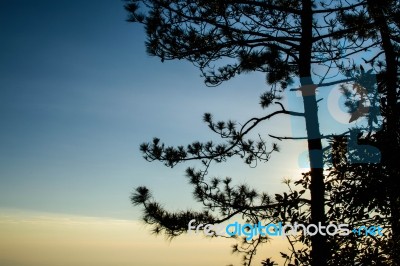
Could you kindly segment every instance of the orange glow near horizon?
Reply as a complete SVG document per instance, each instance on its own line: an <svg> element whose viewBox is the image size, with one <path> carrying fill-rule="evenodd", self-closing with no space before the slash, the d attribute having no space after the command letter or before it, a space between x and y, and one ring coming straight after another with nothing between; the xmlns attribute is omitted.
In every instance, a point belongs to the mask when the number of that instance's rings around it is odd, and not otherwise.
<svg viewBox="0 0 400 266"><path fill-rule="evenodd" d="M171 241L166 240L163 236L150 235L148 227L137 221L117 220L113 219L50 214L28 213L0 214L0 264L10 266L94 266L130 266L134 265L145 266L168 265L181 266L198 266L202 265L221 266L232 264L236 265L240 263L241 255L231 254L231 246L236 240L218 238L208 239L202 236L186 235L181 236ZM283 250L285 240L278 238L261 248L256 261L269 257L278 258L279 251Z"/></svg>

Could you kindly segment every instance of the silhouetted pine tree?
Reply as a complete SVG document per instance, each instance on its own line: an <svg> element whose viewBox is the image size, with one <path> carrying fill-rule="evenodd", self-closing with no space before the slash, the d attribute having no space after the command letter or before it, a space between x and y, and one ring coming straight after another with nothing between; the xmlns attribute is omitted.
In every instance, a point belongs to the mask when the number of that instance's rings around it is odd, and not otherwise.
<svg viewBox="0 0 400 266"><path fill-rule="evenodd" d="M172 237L186 231L188 222L192 219L205 223L220 223L240 214L246 219L255 223L259 221L292 221L301 220L307 223L326 224L325 201L325 187L323 169L323 151L318 114L318 102L315 95L317 88L339 83L344 80L325 82L327 74L332 72L331 65L376 45L365 43L362 39L344 43L340 41L345 35L360 31L360 25L348 26L338 22L340 14L356 12L364 7L364 1L324 1L318 2L310 0L228 1L167 1L163 0L145 1L129 0L125 6L130 15L129 21L143 23L146 29L148 53L164 60L184 59L191 62L200 69L207 85L215 86L237 75L251 71L264 72L271 89L261 96L261 104L264 109L276 102L281 109L265 116L251 119L240 126L233 122L214 122L210 114L204 114L204 120L212 130L227 141L221 144L195 142L186 146L168 147L155 138L152 143L141 144L141 150L148 161L158 160L171 167L182 161L201 160L205 166L204 170L187 169L186 174L194 188L195 200L203 203L207 210L203 212L192 211L169 213L153 200L147 188L138 187L132 197L132 203L144 205L144 220L153 226L156 233L163 232ZM278 195L272 198L266 194L260 194L246 186L231 186L231 179L205 179L211 161L222 162L233 156L240 156L249 164L259 161L267 161L273 151L278 151L277 144L272 144L269 148L265 140L252 141L246 137L263 122L280 113L305 118L310 164L310 174L303 177L310 182L305 188L310 191L310 199L303 198L304 190ZM326 237L318 234L309 239L311 250L305 246L297 257L287 257L287 263L318 266L327 265L332 256ZM294 83L297 77L301 88L291 88L301 92L304 105L304 113L288 110L279 102L283 91ZM267 240L261 237L234 249L247 253L244 259L245 265L249 265L257 246ZM327 73L313 74L315 66L323 67ZM307 206L310 212L309 216L302 214L301 206ZM224 64L224 59L231 59L232 63ZM344 81L355 80L345 76ZM362 25L368 28L373 22ZM314 79L319 77L320 81L316 83Z"/></svg>
<svg viewBox="0 0 400 266"><path fill-rule="evenodd" d="M375 255L379 254L381 260L379 264L379 259L373 260L379 265L399 265L400 261L400 183L398 179L400 175L400 165L397 156L400 151L400 122L399 111L400 107L399 76L400 41L399 37L400 31L400 2L391 0L377 1L365 0L363 12L346 14L342 14L341 18L346 27L351 27L359 29L347 38L368 38L379 47L368 58L364 58L364 62L372 67L370 71L375 70L377 79L377 87L380 98L380 109L382 117L382 130L364 136L362 141L377 146L382 153L381 163L377 165L362 165L354 167L346 166L346 175L351 176L351 182L345 182L342 188L337 190L341 193L345 190L352 191L345 199L351 202L356 199L359 205L349 205L353 210L357 209L367 217L375 214L375 219L369 218L371 223L382 223L387 229L386 239L381 239L375 243L376 249ZM342 170L332 172L336 177L343 176ZM342 217L346 217L346 213L342 213ZM363 25L372 25L368 28Z"/></svg>

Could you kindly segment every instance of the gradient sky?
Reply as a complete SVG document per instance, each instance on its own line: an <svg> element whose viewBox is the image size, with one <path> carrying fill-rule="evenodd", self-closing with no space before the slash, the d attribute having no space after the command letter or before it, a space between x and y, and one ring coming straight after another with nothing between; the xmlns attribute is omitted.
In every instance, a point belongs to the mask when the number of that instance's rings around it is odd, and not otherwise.
<svg viewBox="0 0 400 266"><path fill-rule="evenodd" d="M134 211L128 199L133 187L144 184L154 189L154 193L163 199L172 197L166 187L175 186L188 192L179 195L186 199L191 199L190 190L183 177L183 171L188 165L179 166L171 170L158 163L148 163L142 158L138 148L142 142L149 141L156 136L171 145L186 144L194 140L218 140L202 122L203 112L212 112L217 119L234 119L240 123L253 116L265 113L258 105L259 95L265 90L264 77L258 73L237 78L217 88L209 88L204 85L197 69L187 62L171 62L161 63L159 59L145 54L143 26L125 22L126 14L120 1L41 1L1 1L0 28L2 39L0 46L0 122L0 179L0 203L2 207L52 212L126 218L131 218ZM259 170L240 165L244 175L236 178L248 178L265 170L278 171L275 167L265 164ZM287 129L289 125L280 118L267 125L269 132L280 132L282 127ZM216 166L214 170L223 169L222 175L237 173L224 166Z"/></svg>
<svg viewBox="0 0 400 266"><path fill-rule="evenodd" d="M134 187L145 184L168 209L175 210L200 206L193 202L190 188L185 179L183 171L188 165L180 165L172 170L157 162L147 163L139 152L139 145L157 136L170 145L186 144L194 140L218 140L202 122L203 112L212 112L217 119L233 119L240 122L257 115L267 114L258 105L259 95L266 90L263 74L252 74L236 78L216 88L208 88L204 84L197 69L186 61L163 62L145 53L143 26L125 22L126 16L122 1L102 0L91 1L49 0L23 1L1 0L0 6L0 203L2 230L0 234L0 260L7 261L7 265L72 265L68 264L54 264L57 258L53 256L46 261L47 255L28 257L24 261L13 261L12 255L20 248L26 250L35 243L43 243L43 251L51 246L53 234L61 234L57 239L69 248L80 241L74 238L95 236L97 231L85 232L92 216L112 234L116 219L126 226L134 226L125 233L120 228L111 241L133 241L138 245L147 236L154 245L163 245L166 251L170 247L161 239L148 236L136 220L140 220L140 209L130 205L129 197ZM280 180L285 177L298 178L301 171L298 162L300 152L306 148L304 141L293 141L282 145L282 152L273 156L271 162L252 169L236 160L224 165L213 165L212 175L232 176L236 183L244 182L271 193L285 189ZM295 132L290 128L298 126L301 133L305 128L298 122L280 117L270 120L260 132L264 135ZM71 233L63 221L66 216L70 220L85 221ZM100 232L102 247L89 251L95 254L106 248L106 236ZM90 265L90 255L79 264L79 253L76 259L71 258L74 265ZM132 265L159 265L158 257ZM111 258L122 257L113 252L101 265L114 265ZM298 97L290 107L301 111L301 101ZM174 261L172 257L167 261L174 265L188 265L183 262ZM142 238L135 238L132 229L142 233ZM226 244L224 257L229 256L229 245ZM128 265L132 258L126 257L127 262L117 265ZM27 238L24 245L18 240Z"/></svg>

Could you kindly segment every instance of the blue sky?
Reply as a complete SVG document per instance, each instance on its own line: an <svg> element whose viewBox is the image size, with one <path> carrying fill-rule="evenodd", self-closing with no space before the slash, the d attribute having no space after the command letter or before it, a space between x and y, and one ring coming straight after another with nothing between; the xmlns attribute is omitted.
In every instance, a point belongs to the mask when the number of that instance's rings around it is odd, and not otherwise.
<svg viewBox="0 0 400 266"><path fill-rule="evenodd" d="M203 112L212 112L216 118L241 121L264 112L258 105L259 95L266 89L262 74L252 74L237 78L216 88L209 88L204 85L197 69L186 61L160 63L159 59L146 55L144 44L145 38L143 26L125 22L126 14L121 1L42 1L1 1L0 6L0 30L2 37L0 44L0 183L0 207L41 211L122 218L139 218L138 209L131 206L129 196L134 187L144 184L150 187L161 201L171 204L173 208L192 206L191 190L183 176L183 171L188 165L179 166L171 170L158 163L146 163L139 152L139 144L158 136L171 145L186 144L194 140L218 140L201 121ZM237 181L278 186L283 175L278 168L263 166L257 169L251 169L234 161L230 166L215 166L215 174L236 174ZM269 126L273 132L280 128L282 121L278 119ZM265 178L265 169L269 169L269 179ZM168 188L181 191L179 196Z"/></svg>
<svg viewBox="0 0 400 266"><path fill-rule="evenodd" d="M158 136L169 145L187 144L195 140L218 140L201 121L204 112L212 112L216 119L233 119L241 123L252 117L267 114L258 105L260 94L267 89L263 75L258 73L241 76L212 89L205 86L198 70L186 61L161 62L159 58L146 55L144 43L146 39L142 25L127 23L122 1L103 0L99 1L14 1L0 1L0 30L2 38L0 47L0 208L21 209L81 215L136 219L140 216L139 209L131 206L129 196L134 187L147 185L158 199L173 209L194 207L190 188L184 178L184 170L189 164L170 169L157 162L149 163L142 158L138 148L141 143ZM285 187L280 183L283 177L297 178L303 169L299 168L299 155L306 147L303 141L281 143L282 152L274 155L271 162L252 169L236 160L227 164L212 166L212 175L226 176L231 175L237 183L245 182L272 193L281 191ZM277 117L262 126L259 131L264 137L269 133L279 135L301 134L304 130L303 121ZM322 128L332 128L332 119L327 116L325 105L321 103ZM292 94L289 109L301 111L302 100ZM323 88L320 97L327 97L330 88Z"/></svg>
<svg viewBox="0 0 400 266"><path fill-rule="evenodd" d="M271 110L262 110L258 104L260 95L267 89L263 74L255 73L237 77L215 88L205 87L198 70L186 61L163 62L145 53L145 35L142 25L127 23L122 1L106 0L89 1L53 0L22 1L2 0L0 6L0 241L0 264L15 265L61 266L66 265L132 265L132 261L139 265L187 265L187 257L197 258L197 265L225 265L239 258L229 256L231 242L211 244L205 239L195 241L187 236L173 244L150 236L146 227L135 221L140 219L140 208L131 206L129 195L139 184L148 186L157 200L170 210L202 208L192 200L191 189L184 177L185 168L194 164L179 165L172 170L157 162L150 163L145 161L139 151L140 143L159 137L169 145L181 145L195 141L218 140L202 122L203 112L211 112L218 121L232 119L242 123L252 117L268 114ZM231 176L236 184L244 183L271 194L280 192L286 188L281 182L283 178L299 178L306 169L299 166L300 155L306 148L305 141L288 141L280 144L282 152L273 154L270 162L251 168L234 158L225 164L212 165L210 176ZM304 134L304 124L301 120L280 116L262 125L257 133L290 136ZM338 124L329 113L324 102L330 99L328 87L320 91L320 97L324 98L320 105L322 131L326 134L338 129ZM284 102L290 110L302 111L302 100L293 93ZM283 243L270 246L277 255ZM152 256L156 248L159 256ZM204 256L198 250L213 256ZM181 256L183 249L186 256Z"/></svg>

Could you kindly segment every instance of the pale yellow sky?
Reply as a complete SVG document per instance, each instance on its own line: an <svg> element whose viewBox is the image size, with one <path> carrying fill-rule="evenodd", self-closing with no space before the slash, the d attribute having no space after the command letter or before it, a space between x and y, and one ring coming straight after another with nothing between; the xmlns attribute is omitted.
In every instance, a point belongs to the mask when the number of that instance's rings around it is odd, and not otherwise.
<svg viewBox="0 0 400 266"><path fill-rule="evenodd" d="M40 213L11 210L1 210L0 215L0 265L15 266L122 266L205 266L225 266L229 264L240 265L240 256L231 254L231 245L236 242L232 239L207 239L199 235L185 235L177 238L170 242L162 236L149 235L149 228L137 221L118 220L105 218L74 216L58 214ZM259 261L266 257L272 257L279 258L279 254L286 242L281 238L274 238L273 242L259 250L257 257L253 265L260 265Z"/></svg>

